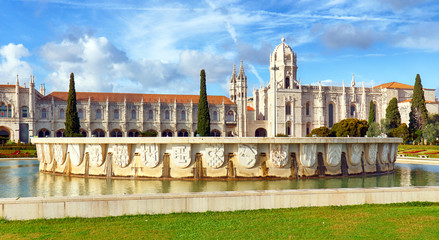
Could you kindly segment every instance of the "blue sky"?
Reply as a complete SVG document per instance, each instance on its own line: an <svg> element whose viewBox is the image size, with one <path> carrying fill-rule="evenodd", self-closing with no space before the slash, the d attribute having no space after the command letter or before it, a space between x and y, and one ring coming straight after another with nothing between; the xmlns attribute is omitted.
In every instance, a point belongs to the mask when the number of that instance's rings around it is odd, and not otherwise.
<svg viewBox="0 0 439 240"><path fill-rule="evenodd" d="M209 95L228 95L228 82L233 66L243 60L249 88L249 96L253 88L269 82L269 55L281 41L282 35L298 56L298 75L304 84L316 84L320 80L327 85L341 85L342 81L349 85L353 72L358 86L362 82L369 86L395 81L413 85L416 74L420 73L424 87L438 89L439 82L439 2L434 0L341 0L319 1L304 0L286 1L140 1L135 0L115 1L26 0L22 1L2 0L0 4L0 84L14 83L17 72L21 83L28 83L30 74L34 74L37 86L44 82L48 92L67 90L69 73L74 71L77 91L90 91L197 94L199 90L199 73L202 68L206 69Z"/></svg>

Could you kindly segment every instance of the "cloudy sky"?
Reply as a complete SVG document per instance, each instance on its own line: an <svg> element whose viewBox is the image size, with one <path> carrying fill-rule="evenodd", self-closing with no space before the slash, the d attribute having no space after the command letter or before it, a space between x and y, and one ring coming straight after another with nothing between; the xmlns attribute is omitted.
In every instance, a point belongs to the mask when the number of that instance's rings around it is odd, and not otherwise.
<svg viewBox="0 0 439 240"><path fill-rule="evenodd" d="M228 95L228 81L234 65L243 60L251 95L251 89L269 81L269 55L276 45L280 44L282 36L298 55L298 75L304 84L316 84L319 80L328 85L341 85L342 81L350 84L351 75L355 74L357 85L363 82L369 86L395 81L413 85L417 72L421 75L424 88L439 88L439 4L437 0L343 0L241 1L194 1L92 0L88 1L64 0L0 0L0 84L14 83L17 73L21 83L28 83L30 74L35 74L37 87L44 82L48 92L67 90L69 73L74 71L77 91L129 92L150 93L174 93L197 94L199 90L199 75L201 68L206 70L209 95Z"/></svg>

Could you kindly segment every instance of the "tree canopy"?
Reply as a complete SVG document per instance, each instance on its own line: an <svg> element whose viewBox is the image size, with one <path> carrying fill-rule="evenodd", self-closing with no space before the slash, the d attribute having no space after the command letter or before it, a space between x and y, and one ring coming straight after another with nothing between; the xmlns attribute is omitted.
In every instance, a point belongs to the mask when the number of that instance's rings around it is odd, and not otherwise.
<svg viewBox="0 0 439 240"><path fill-rule="evenodd" d="M410 119L409 128L412 132L416 132L416 130L420 130L422 131L427 124L428 118L428 112L426 108L424 93L421 81L420 75L418 74L417 74L414 87L412 100L411 101L411 110L409 115Z"/></svg>
<svg viewBox="0 0 439 240"><path fill-rule="evenodd" d="M375 106L372 100L370 101L369 114L368 121L369 125L374 122L375 122Z"/></svg>
<svg viewBox="0 0 439 240"><path fill-rule="evenodd" d="M398 109L397 100L396 98L392 98L389 103L388 107L386 109L386 118L389 129L390 130L399 127L400 124L401 126L401 117L400 113Z"/></svg>
<svg viewBox="0 0 439 240"><path fill-rule="evenodd" d="M344 119L337 123L332 126L331 131L331 136L342 137L363 137L366 135L368 128L368 124L366 120L361 120L354 118L347 118L349 119Z"/></svg>
<svg viewBox="0 0 439 240"><path fill-rule="evenodd" d="M210 136L210 121L209 108L207 99L206 86L206 78L205 71L203 68L200 73L200 93L198 105L198 113L197 130L197 134L200 136Z"/></svg>
<svg viewBox="0 0 439 240"><path fill-rule="evenodd" d="M74 78L74 74L72 73L71 72L70 77L69 92L67 102L66 116L65 125L65 136L68 137L73 137L82 136L80 133L80 121L78 115L77 108L76 95Z"/></svg>

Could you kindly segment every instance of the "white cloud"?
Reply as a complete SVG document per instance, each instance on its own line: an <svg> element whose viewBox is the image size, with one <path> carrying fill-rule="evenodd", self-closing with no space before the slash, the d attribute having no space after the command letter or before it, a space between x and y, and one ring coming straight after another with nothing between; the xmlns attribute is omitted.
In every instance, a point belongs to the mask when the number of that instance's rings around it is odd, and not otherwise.
<svg viewBox="0 0 439 240"><path fill-rule="evenodd" d="M357 27L351 24L340 24L331 27L324 32L322 36L323 43L327 46L331 48L337 49L347 47L355 47L359 48L366 49L376 42L383 40L383 33L377 32L372 29L366 28Z"/></svg>
<svg viewBox="0 0 439 240"><path fill-rule="evenodd" d="M25 61L21 60L22 58L30 56L30 53L27 48L20 44L17 45L12 43L8 43L10 44L0 47L0 80L8 80L11 84L15 83L15 77L18 73L19 78L24 78L23 77L27 79L32 73L32 69L30 65Z"/></svg>
<svg viewBox="0 0 439 240"><path fill-rule="evenodd" d="M403 33L395 37L395 44L401 47L419 49L435 51L439 51L439 32L432 30L439 28L439 22L431 22L429 23L422 23L411 26L406 33Z"/></svg>

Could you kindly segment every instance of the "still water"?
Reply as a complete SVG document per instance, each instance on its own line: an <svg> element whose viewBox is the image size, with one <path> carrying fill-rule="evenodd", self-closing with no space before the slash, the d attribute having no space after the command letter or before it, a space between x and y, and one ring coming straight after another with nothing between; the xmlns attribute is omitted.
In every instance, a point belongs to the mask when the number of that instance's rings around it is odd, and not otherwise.
<svg viewBox="0 0 439 240"><path fill-rule="evenodd" d="M0 198L33 197L64 196L94 195L130 194L153 193L199 192L222 191L263 190L296 189L337 188L380 187L415 186L439 186L439 165L422 165L396 164L396 171L390 174L377 176L340 177L320 179L280 180L254 180L222 181L210 180L206 181L174 180L153 180L105 179L70 177L39 173L38 169L39 161L0 161Z"/></svg>

